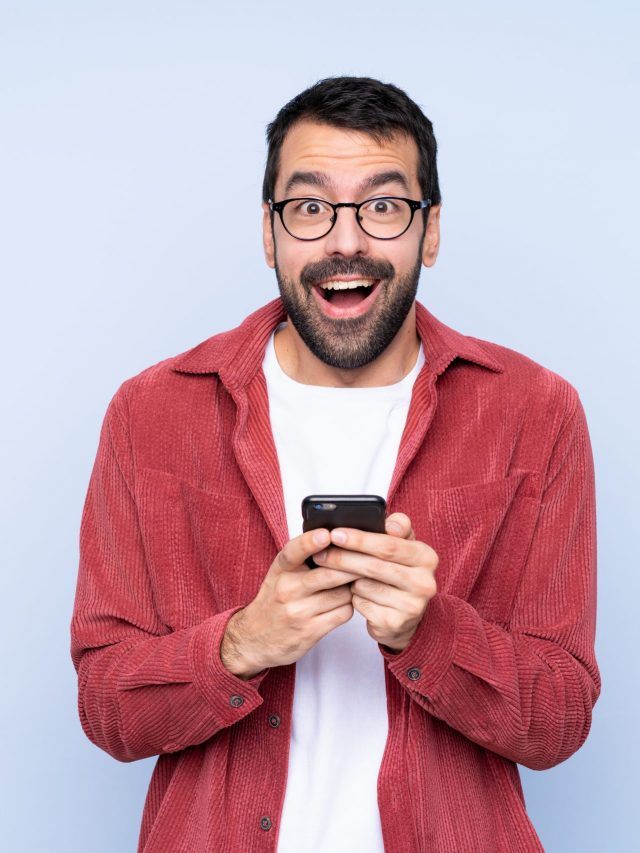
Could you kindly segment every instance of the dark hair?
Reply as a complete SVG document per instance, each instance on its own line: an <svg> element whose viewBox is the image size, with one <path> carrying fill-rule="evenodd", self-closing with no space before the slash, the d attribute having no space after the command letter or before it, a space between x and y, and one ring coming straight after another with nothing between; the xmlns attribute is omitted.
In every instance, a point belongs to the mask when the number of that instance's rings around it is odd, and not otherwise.
<svg viewBox="0 0 640 853"><path fill-rule="evenodd" d="M433 206L441 203L436 161L437 145L431 122L416 103L400 87L368 77L340 76L324 78L297 95L280 109L274 120L268 124L266 132L268 149L262 192L264 202L272 199L280 165L280 151L287 132L298 121L306 119L337 127L365 132L379 144L390 141L398 132L414 138L418 148L418 178L423 198L430 198ZM428 210L423 210L425 223Z"/></svg>

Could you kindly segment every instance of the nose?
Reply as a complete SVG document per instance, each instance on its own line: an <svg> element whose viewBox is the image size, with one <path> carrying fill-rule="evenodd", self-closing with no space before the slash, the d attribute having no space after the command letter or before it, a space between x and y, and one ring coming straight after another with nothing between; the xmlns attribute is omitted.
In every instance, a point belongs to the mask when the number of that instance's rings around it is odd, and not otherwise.
<svg viewBox="0 0 640 853"><path fill-rule="evenodd" d="M327 254L340 254L349 256L359 253L366 254L369 244L369 239L356 220L356 209L351 207L341 207L336 210L337 220L325 240L325 250Z"/></svg>

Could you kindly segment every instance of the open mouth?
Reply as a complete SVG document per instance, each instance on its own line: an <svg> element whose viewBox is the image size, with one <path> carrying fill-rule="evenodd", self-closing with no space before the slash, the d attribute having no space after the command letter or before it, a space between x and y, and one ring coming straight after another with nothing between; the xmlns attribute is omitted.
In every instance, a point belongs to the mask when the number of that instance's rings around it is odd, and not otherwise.
<svg viewBox="0 0 640 853"><path fill-rule="evenodd" d="M314 294L324 314L331 317L354 317L366 312L374 300L381 280L361 279L360 280L327 282L313 287Z"/></svg>

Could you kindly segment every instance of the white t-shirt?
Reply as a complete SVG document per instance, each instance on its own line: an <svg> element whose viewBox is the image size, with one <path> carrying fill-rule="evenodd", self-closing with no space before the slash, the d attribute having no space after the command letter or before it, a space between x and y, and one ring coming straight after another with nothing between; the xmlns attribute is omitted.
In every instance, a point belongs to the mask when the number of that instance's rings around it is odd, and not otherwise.
<svg viewBox="0 0 640 853"><path fill-rule="evenodd" d="M377 778L388 732L388 722L383 660L375 640L368 634L364 617L355 610L351 620L328 633L297 662L287 784L278 840L278 853L352 853L353 849L375 853L384 851L377 797ZM289 538L302 534L301 502L304 496L315 493L372 493L387 496L414 382L425 360L422 346L415 367L400 382L386 386L350 389L301 384L285 374L277 359L272 335L265 352L263 367L267 385L271 424L281 471Z"/></svg>

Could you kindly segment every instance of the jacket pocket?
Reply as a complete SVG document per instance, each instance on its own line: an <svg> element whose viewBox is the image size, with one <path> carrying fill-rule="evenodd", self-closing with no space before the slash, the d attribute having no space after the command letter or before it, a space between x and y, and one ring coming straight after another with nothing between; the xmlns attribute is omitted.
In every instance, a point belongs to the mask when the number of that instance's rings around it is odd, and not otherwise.
<svg viewBox="0 0 640 853"><path fill-rule="evenodd" d="M157 609L164 623L175 629L189 627L231 607L249 602L245 592L246 562L252 501L250 497L238 497L207 491L170 473L144 467L137 472L135 492L141 531Z"/></svg>
<svg viewBox="0 0 640 853"><path fill-rule="evenodd" d="M439 591L457 596L474 605L482 617L492 621L508 623L517 585L533 535L540 506L539 474L518 469L503 479L441 489L427 489L424 495L419 527L414 525L417 537L434 548L439 558L436 579Z"/></svg>

